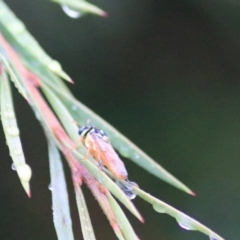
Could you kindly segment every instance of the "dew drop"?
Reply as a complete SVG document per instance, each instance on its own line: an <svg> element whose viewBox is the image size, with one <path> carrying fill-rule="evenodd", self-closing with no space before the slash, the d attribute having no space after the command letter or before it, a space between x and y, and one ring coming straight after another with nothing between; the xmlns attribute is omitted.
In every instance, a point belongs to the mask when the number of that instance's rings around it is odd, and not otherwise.
<svg viewBox="0 0 240 240"><path fill-rule="evenodd" d="M135 153L134 156L135 159L139 159L139 155Z"/></svg>
<svg viewBox="0 0 240 240"><path fill-rule="evenodd" d="M51 182L48 186L48 188L51 192L53 189Z"/></svg>
<svg viewBox="0 0 240 240"><path fill-rule="evenodd" d="M124 146L119 147L121 148L121 151L127 152L128 151L128 147Z"/></svg>
<svg viewBox="0 0 240 240"><path fill-rule="evenodd" d="M76 111L77 110L77 106L75 105L74 105L70 108L74 111Z"/></svg>
<svg viewBox="0 0 240 240"><path fill-rule="evenodd" d="M166 209L163 207L157 204L153 204L153 209L158 212L161 213L166 213Z"/></svg>
<svg viewBox="0 0 240 240"><path fill-rule="evenodd" d="M55 60L51 61L48 65L49 69L50 69L54 72L58 72L62 70L62 68L59 62Z"/></svg>
<svg viewBox="0 0 240 240"><path fill-rule="evenodd" d="M30 165L24 164L17 166L16 169L20 179L22 180L20 181L28 182L30 181L32 174L31 168L28 166Z"/></svg>
<svg viewBox="0 0 240 240"><path fill-rule="evenodd" d="M14 155L22 155L23 153L21 148L14 148L12 152Z"/></svg>
<svg viewBox="0 0 240 240"><path fill-rule="evenodd" d="M84 212L84 208L80 208L80 211Z"/></svg>
<svg viewBox="0 0 240 240"><path fill-rule="evenodd" d="M3 112L3 116L6 118L9 118L10 119L14 117L14 114L12 110L7 110Z"/></svg>
<svg viewBox="0 0 240 240"><path fill-rule="evenodd" d="M70 8L66 5L62 5L62 9L66 15L72 18L76 19L80 17L81 17L82 13L78 10L79 11L75 10L74 10Z"/></svg>
<svg viewBox="0 0 240 240"><path fill-rule="evenodd" d="M137 195L136 194L132 192L131 195L128 195L128 198L131 200L135 199Z"/></svg>
<svg viewBox="0 0 240 240"><path fill-rule="evenodd" d="M7 134L11 135L12 136L18 136L19 134L19 129L17 127L13 126L11 127L7 127L6 130Z"/></svg>
<svg viewBox="0 0 240 240"><path fill-rule="evenodd" d="M210 240L219 240L217 238L213 237L210 236Z"/></svg>
<svg viewBox="0 0 240 240"><path fill-rule="evenodd" d="M117 180L115 182L124 193L127 197L131 200L135 199L137 195L133 192L132 186L136 186L138 185L134 182L129 182L131 181L126 182L122 182Z"/></svg>
<svg viewBox="0 0 240 240"><path fill-rule="evenodd" d="M18 34L24 31L25 27L24 27L23 23L22 23L19 21L13 21L15 22L10 22L12 23L8 24L8 27L12 29L16 35L17 34Z"/></svg>
<svg viewBox="0 0 240 240"><path fill-rule="evenodd" d="M184 229L187 230L191 230L191 228L187 225L183 223L179 223L179 226Z"/></svg>
<svg viewBox="0 0 240 240"><path fill-rule="evenodd" d="M12 170L16 171L16 168L14 163L12 163L11 168Z"/></svg>
<svg viewBox="0 0 240 240"><path fill-rule="evenodd" d="M35 116L40 122L41 120L41 116L36 110L35 112Z"/></svg>
<svg viewBox="0 0 240 240"><path fill-rule="evenodd" d="M63 222L66 226L70 226L71 225L71 221L65 218L63 218Z"/></svg>

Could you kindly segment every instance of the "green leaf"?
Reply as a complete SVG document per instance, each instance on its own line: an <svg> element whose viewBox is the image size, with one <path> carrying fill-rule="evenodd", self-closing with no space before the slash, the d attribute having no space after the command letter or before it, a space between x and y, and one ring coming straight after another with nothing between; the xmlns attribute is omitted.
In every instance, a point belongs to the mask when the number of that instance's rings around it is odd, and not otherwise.
<svg viewBox="0 0 240 240"><path fill-rule="evenodd" d="M101 183L111 191L116 198L125 205L125 207L129 209L130 212L134 215L142 222L143 222L143 219L133 204L128 198L122 191L106 174L99 170L100 169L96 166L90 161L86 159L83 158L85 157L75 150L71 151L74 155L87 170Z"/></svg>
<svg viewBox="0 0 240 240"><path fill-rule="evenodd" d="M46 134L48 141L49 160L50 168L51 184L50 182L49 188L52 193L52 199L53 219L58 238L58 240L73 240L74 238L72 227L72 223L70 215L68 196L65 178L62 164L58 150L55 145L54 141Z"/></svg>
<svg viewBox="0 0 240 240"><path fill-rule="evenodd" d="M109 189L133 214L142 222L142 218L136 209L133 204L127 197L120 189L106 174L99 170L100 169L96 166L90 161L88 159L84 159L84 156L76 151L76 150L71 149L71 147L66 145L80 161L83 166L101 183ZM55 111L64 127L68 133L71 137L71 138L75 140L78 136L77 128L75 124L73 123L72 118L68 111L62 103L53 92L45 87L42 87L43 91L45 94L48 100Z"/></svg>
<svg viewBox="0 0 240 240"><path fill-rule="evenodd" d="M124 213L121 208L112 196L111 194L107 194L108 199L114 213L116 217L126 240L137 240L138 238L135 233L132 227Z"/></svg>
<svg viewBox="0 0 240 240"><path fill-rule="evenodd" d="M86 12L102 16L107 16L107 13L105 12L101 9L94 5L82 0L50 0L57 3L58 3L62 5L65 5L69 7L75 11L79 11L80 13L82 12Z"/></svg>
<svg viewBox="0 0 240 240"><path fill-rule="evenodd" d="M13 162L13 165L20 179L22 185L28 196L30 197L30 188L29 183L31 176L31 168L26 164L24 155L21 142L19 135L19 129L18 127L14 109L12 98L11 90L9 82L8 77L3 68L1 70L1 63L0 65L0 74L1 94L0 92L1 98L1 118L4 131L6 139Z"/></svg>
<svg viewBox="0 0 240 240"><path fill-rule="evenodd" d="M11 77L12 81L16 84L15 85L24 98L27 99L27 97L23 88L19 79L15 74L13 69L10 63L5 57L0 50L0 59L2 62L4 66L7 70L7 71Z"/></svg>
<svg viewBox="0 0 240 240"><path fill-rule="evenodd" d="M88 211L87 206L85 201L84 196L80 187L79 186L75 188L75 192L77 205L80 219L82 231L84 239L85 240L96 240L94 233L93 227L92 226L90 217Z"/></svg>
<svg viewBox="0 0 240 240"><path fill-rule="evenodd" d="M0 0L0 22L8 31L12 38L26 51L35 58L35 62L37 62L41 65L45 66L47 68L51 71L68 81L71 82L71 80L69 76L63 71L61 66L60 63L55 60L54 60L43 50L39 44L27 30L25 26L15 15L2 0Z"/></svg>
<svg viewBox="0 0 240 240"><path fill-rule="evenodd" d="M146 170L157 177L182 190L193 195L195 194L185 185L168 172L135 145L119 132L96 114L74 98L60 79L59 79L48 72L49 68L44 67L48 61L39 53L36 47L36 42L27 40L25 45L25 38L28 39L24 34L30 35L25 28L22 35L15 34L11 27L9 29L6 19L13 22L18 20L16 18L3 2L0 0L0 27L12 45L18 48L18 52L30 68L40 76L44 82L52 86L54 90L61 96L62 101L71 114L74 119L83 125L90 119L92 124L94 124L105 131L110 137L112 145L125 157L127 157ZM58 88L55 87L57 83Z"/></svg>
<svg viewBox="0 0 240 240"><path fill-rule="evenodd" d="M68 93L63 93L55 87L51 83L47 83L55 92L61 99L61 101L65 106L68 110L71 115L79 124L84 125L86 124L88 120L91 120L91 124L95 125L106 132L110 139L113 146L125 157L130 159L137 164L149 172L157 177L178 188L192 195L195 195L189 188L177 179L152 159L128 139L118 131L99 116L73 97ZM56 78L55 81L59 81Z"/></svg>
<svg viewBox="0 0 240 240"><path fill-rule="evenodd" d="M175 218L179 225L186 230L192 230L199 231L209 236L211 240L224 240L223 238L202 224L178 210L169 205L162 201L154 197L140 189L136 187L133 187L135 193L140 197L151 204L153 205L154 210L160 213L165 213Z"/></svg>

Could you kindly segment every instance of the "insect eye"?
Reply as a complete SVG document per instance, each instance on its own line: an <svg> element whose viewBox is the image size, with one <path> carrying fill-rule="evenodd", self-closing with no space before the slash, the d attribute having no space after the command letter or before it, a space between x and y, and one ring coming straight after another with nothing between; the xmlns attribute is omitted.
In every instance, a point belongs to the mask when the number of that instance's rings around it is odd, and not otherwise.
<svg viewBox="0 0 240 240"><path fill-rule="evenodd" d="M78 132L80 136L81 135L82 136L86 136L89 131L90 131L92 127L86 126L82 126L84 127L79 128Z"/></svg>
<svg viewBox="0 0 240 240"><path fill-rule="evenodd" d="M80 136L86 128L84 125L83 127L79 128L78 132Z"/></svg>

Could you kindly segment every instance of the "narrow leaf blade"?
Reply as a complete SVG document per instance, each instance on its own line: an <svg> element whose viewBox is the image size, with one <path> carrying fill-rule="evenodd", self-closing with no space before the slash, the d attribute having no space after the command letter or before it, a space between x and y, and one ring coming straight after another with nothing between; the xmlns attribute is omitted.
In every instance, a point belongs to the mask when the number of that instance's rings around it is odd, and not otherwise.
<svg viewBox="0 0 240 240"><path fill-rule="evenodd" d="M111 194L107 194L108 199L111 206L117 219L123 233L126 240L138 240L138 238L135 233L132 227L124 213L119 205L116 201L112 196Z"/></svg>
<svg viewBox="0 0 240 240"><path fill-rule="evenodd" d="M154 210L160 213L165 213L175 218L179 225L183 228L187 230L193 230L201 232L209 236L211 238L209 239L218 240L224 240L223 238L199 222L176 209L162 201L154 197L142 190L134 186L134 190L137 195L143 199L153 205Z"/></svg>
<svg viewBox="0 0 240 240"><path fill-rule="evenodd" d="M85 201L84 196L80 187L76 187L78 188L75 188L75 192L77 205L80 219L82 231L84 239L85 240L96 240L94 233L93 227L92 226L90 217L88 211L87 206Z"/></svg>
<svg viewBox="0 0 240 240"><path fill-rule="evenodd" d="M15 41L31 55L35 58L35 62L38 62L39 64L44 66L67 81L72 82L72 81L68 75L63 71L61 66L60 63L55 60L54 60L43 50L39 44L28 31L25 26L8 7L4 2L0 0L0 24L2 24L8 31L8 32Z"/></svg>
<svg viewBox="0 0 240 240"><path fill-rule="evenodd" d="M1 91L1 118L4 131L6 139L13 162L14 166L17 172L20 179L22 185L28 196L30 197L30 187L29 182L31 178L31 171L30 167L26 164L24 155L21 142L19 135L19 129L18 127L14 109L13 104L10 86L8 78L4 70L1 69L0 77Z"/></svg>
<svg viewBox="0 0 240 240"><path fill-rule="evenodd" d="M68 196L63 168L59 153L53 141L49 135L48 140L49 162L50 166L50 170L51 182L49 187L52 193L52 199L53 219L55 228L59 240L66 240L64 239L74 240L72 228L72 223L70 215Z"/></svg>
<svg viewBox="0 0 240 240"><path fill-rule="evenodd" d="M26 100L27 98L27 97L23 88L20 82L20 81L16 75L10 63L1 52L0 50L0 59L3 63L3 64L7 70L7 71L11 77L12 81L14 82L16 87L17 87L19 91Z"/></svg>

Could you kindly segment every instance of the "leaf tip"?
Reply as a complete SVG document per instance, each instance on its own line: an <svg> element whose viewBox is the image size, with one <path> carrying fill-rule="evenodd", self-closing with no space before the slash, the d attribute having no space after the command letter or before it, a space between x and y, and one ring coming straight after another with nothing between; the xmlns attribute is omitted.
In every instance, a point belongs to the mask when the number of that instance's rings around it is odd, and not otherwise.
<svg viewBox="0 0 240 240"><path fill-rule="evenodd" d="M28 198L31 198L31 193L30 188L28 193L27 191L27 194Z"/></svg>
<svg viewBox="0 0 240 240"><path fill-rule="evenodd" d="M109 17L109 14L107 12L103 11L102 11L100 15L100 16L108 18L106 17Z"/></svg>
<svg viewBox="0 0 240 240"><path fill-rule="evenodd" d="M71 79L69 79L69 81L71 84L75 84L75 82Z"/></svg>
<svg viewBox="0 0 240 240"><path fill-rule="evenodd" d="M192 191L189 192L190 195L195 197L196 195L196 193Z"/></svg>
<svg viewBox="0 0 240 240"><path fill-rule="evenodd" d="M29 199L30 197L31 199L31 194L29 182L22 182L24 181L21 182L24 189Z"/></svg>
<svg viewBox="0 0 240 240"><path fill-rule="evenodd" d="M139 219L141 223L144 223L145 221L143 217L141 216L140 215L140 219Z"/></svg>

